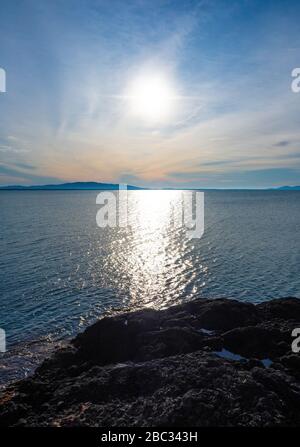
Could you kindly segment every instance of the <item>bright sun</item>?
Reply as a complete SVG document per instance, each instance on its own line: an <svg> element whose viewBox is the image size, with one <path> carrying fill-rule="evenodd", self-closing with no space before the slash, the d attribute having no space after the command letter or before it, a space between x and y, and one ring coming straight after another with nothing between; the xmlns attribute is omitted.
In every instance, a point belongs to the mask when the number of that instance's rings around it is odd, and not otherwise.
<svg viewBox="0 0 300 447"><path fill-rule="evenodd" d="M153 75L145 75L133 80L128 89L127 97L129 101L131 114L143 120L149 124L155 124L162 123L169 119L174 106L174 101L175 95L171 83L162 75L155 74Z"/></svg>

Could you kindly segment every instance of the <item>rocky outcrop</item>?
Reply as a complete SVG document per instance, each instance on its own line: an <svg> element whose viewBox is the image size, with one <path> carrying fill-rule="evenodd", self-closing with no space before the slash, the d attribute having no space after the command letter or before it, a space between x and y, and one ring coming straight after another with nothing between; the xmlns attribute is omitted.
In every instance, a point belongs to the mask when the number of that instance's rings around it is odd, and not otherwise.
<svg viewBox="0 0 300 447"><path fill-rule="evenodd" d="M148 309L103 318L80 334L66 347L57 351L37 369L32 377L7 387L0 395L0 425L37 426L229 426L300 425L300 355L291 351L291 332L296 327L300 327L300 299L286 298L255 305L232 300L220 299L212 300L200 299L159 311Z"/></svg>

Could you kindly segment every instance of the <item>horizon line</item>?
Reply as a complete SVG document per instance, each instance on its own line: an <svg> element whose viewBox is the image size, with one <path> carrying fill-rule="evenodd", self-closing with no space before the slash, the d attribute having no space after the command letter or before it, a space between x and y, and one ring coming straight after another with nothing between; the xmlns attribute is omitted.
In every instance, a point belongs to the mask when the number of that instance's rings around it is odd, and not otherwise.
<svg viewBox="0 0 300 447"><path fill-rule="evenodd" d="M0 185L0 190L84 190L97 190L96 186L101 185L110 187L106 189L120 189L117 186L126 185L128 189L153 190L222 190L269 190L279 190L300 189L300 185L284 185L278 186L256 187L231 187L227 188L213 187L175 187L163 187L161 186L149 187L132 185L124 183L96 182L98 181L72 181L74 182L69 182L33 185ZM80 188L81 185L88 185L93 183L96 187L92 187ZM72 187L72 185L78 185L78 187ZM100 189L104 189L106 188L101 187Z"/></svg>

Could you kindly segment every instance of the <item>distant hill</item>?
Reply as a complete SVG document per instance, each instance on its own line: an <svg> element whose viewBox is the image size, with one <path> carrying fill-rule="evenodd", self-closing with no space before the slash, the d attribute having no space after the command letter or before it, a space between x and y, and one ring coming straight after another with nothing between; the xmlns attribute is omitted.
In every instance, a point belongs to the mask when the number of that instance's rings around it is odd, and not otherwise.
<svg viewBox="0 0 300 447"><path fill-rule="evenodd" d="M280 187L274 189L281 190L300 190L300 186L284 186Z"/></svg>
<svg viewBox="0 0 300 447"><path fill-rule="evenodd" d="M44 185L24 186L18 185L4 186L0 186L0 190L119 190L119 184L102 183L94 182L71 182L73 183L55 184ZM135 190L144 189L136 186L127 185L127 189L131 190Z"/></svg>

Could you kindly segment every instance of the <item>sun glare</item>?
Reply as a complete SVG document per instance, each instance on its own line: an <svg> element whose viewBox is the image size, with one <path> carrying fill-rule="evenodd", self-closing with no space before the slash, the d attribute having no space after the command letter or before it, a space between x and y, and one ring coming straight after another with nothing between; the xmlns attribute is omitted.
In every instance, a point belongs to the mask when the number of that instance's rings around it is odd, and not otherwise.
<svg viewBox="0 0 300 447"><path fill-rule="evenodd" d="M174 104L175 94L171 84L168 79L161 75L151 75L141 76L138 78L133 80L129 87L127 97L129 101L130 113L134 116L141 119L150 124L154 124L162 123L169 119L170 119L171 113L174 109Z"/></svg>

